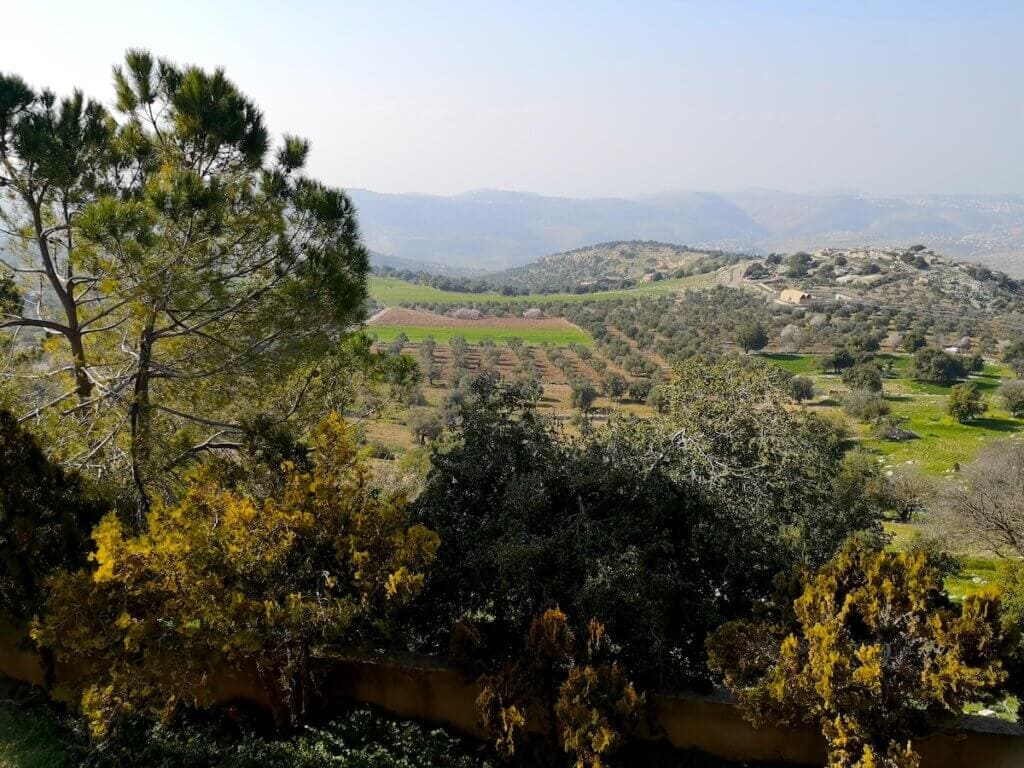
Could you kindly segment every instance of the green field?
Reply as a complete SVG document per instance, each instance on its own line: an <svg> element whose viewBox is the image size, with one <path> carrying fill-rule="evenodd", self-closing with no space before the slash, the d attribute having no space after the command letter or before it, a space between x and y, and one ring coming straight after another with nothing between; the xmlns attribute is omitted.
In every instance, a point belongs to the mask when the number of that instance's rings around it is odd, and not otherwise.
<svg viewBox="0 0 1024 768"><path fill-rule="evenodd" d="M593 344L593 340L583 331L577 328L557 329L544 328L504 329L499 326L489 327L456 327L452 328L428 326L369 325L365 330L367 334L385 342L395 339L399 334L404 332L411 342L420 342L431 336L438 342L447 342L460 335L469 343L477 344L485 340L491 340L497 343L503 343L515 337L530 345L540 345L546 343L562 346L574 343L589 346Z"/></svg>
<svg viewBox="0 0 1024 768"><path fill-rule="evenodd" d="M815 358L811 355L795 354L773 353L765 353L760 355L764 359L774 363L779 366L792 373L802 375L811 375L819 372L815 364Z"/></svg>
<svg viewBox="0 0 1024 768"><path fill-rule="evenodd" d="M895 377L884 379L884 393L890 404L893 414L907 419L905 427L919 435L918 439L895 442L872 438L865 426L857 425L864 438L861 444L885 457L887 463L892 465L913 462L926 472L939 475L947 473L957 465L970 461L984 443L993 439L1009 437L1024 430L1024 420L1014 418L997 407L994 395L1004 377L1010 377L1010 372L1002 366L988 364L982 373L969 378L985 397L989 410L980 418L961 425L945 413L950 388L916 381L909 377L910 355L878 355L881 363L892 357ZM825 374L816 367L814 355L766 354L761 356L793 373L811 376L820 397L842 392L846 389L839 377Z"/></svg>
<svg viewBox="0 0 1024 768"><path fill-rule="evenodd" d="M466 305L477 303L495 302L500 303L543 304L559 302L582 302L606 300L639 296L653 296L677 293L689 288L705 287L715 281L715 273L687 277L640 284L630 289L616 290L585 294L532 294L520 296L506 296L495 293L472 293L443 291L436 288L410 283L397 278L370 276L368 286L370 295L383 306L397 306L405 304L453 304Z"/></svg>

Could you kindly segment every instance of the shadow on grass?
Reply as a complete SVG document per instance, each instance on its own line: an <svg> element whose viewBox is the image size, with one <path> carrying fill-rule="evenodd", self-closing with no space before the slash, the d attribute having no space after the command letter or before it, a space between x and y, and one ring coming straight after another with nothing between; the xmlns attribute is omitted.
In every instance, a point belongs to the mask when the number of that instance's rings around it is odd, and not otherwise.
<svg viewBox="0 0 1024 768"><path fill-rule="evenodd" d="M1007 433L1014 433L1019 432L1021 428L1020 424L1003 419L993 418L977 418L963 424L966 426L982 427L993 431Z"/></svg>

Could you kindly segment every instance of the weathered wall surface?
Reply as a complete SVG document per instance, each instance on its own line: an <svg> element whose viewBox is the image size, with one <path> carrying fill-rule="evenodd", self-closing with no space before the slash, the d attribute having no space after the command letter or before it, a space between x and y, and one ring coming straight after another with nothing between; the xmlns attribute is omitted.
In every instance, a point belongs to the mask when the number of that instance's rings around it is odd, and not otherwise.
<svg viewBox="0 0 1024 768"><path fill-rule="evenodd" d="M483 737L477 723L475 704L478 688L474 680L438 661L423 657L377 660L324 660L323 696L327 707L354 702L369 704L403 717L443 724L471 736ZM664 739L679 749L697 749L730 760L787 762L802 765L823 765L825 758L824 743L817 729L753 728L726 696L686 694L675 696L656 696L651 699L650 738ZM1024 764L1024 731L1017 726L985 718L963 718L954 729L937 733L918 744L923 768L1022 768ZM15 633L0 633L0 675L39 685L43 682L43 669L38 656L20 645ZM227 673L212 677L209 690L215 702L244 699L266 707L266 696L255 675ZM58 666L57 679L67 681L75 676L72 667Z"/></svg>

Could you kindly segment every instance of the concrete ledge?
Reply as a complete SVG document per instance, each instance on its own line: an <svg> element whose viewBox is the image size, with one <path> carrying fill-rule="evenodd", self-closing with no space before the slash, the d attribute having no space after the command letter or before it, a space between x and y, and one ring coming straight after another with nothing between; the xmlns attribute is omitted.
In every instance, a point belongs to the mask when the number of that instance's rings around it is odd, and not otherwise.
<svg viewBox="0 0 1024 768"><path fill-rule="evenodd" d="M440 724L476 738L484 737L477 723L475 701L479 691L476 681L436 658L410 655L374 659L324 658L318 662L323 670L321 698L328 709L349 703L366 703L405 718ZM786 762L796 765L822 766L825 761L825 744L817 728L753 728L725 692L708 695L688 693L650 697L650 739L663 739L678 749L696 749L721 758L736 761ZM923 768L1024 768L1024 728L991 718L966 717L956 720L952 726L917 742ZM16 632L0 629L0 675L41 686L44 671L38 655L22 647ZM266 708L266 694L254 675L234 672L212 676L207 693L215 703L244 699ZM59 665L57 671L58 682L74 680L73 666Z"/></svg>

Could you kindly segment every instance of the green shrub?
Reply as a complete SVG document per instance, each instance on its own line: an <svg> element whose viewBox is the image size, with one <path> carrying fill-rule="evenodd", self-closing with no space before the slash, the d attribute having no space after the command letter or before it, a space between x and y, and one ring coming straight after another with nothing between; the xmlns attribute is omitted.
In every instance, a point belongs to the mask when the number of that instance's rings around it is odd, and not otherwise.
<svg viewBox="0 0 1024 768"><path fill-rule="evenodd" d="M51 462L36 439L19 425L13 414L0 410L0 563L0 612L19 620L29 620L45 601L44 581L57 569L72 570L85 565L91 546L90 531L105 510L103 504L87 492L80 478Z"/></svg>
<svg viewBox="0 0 1024 768"><path fill-rule="evenodd" d="M875 362L869 363L858 363L843 371L842 376L842 381L854 391L882 392L882 371Z"/></svg>
<svg viewBox="0 0 1024 768"><path fill-rule="evenodd" d="M793 399L798 403L808 400L812 400L815 395L815 391L813 381L809 378L805 376L794 376L790 381L790 393Z"/></svg>
<svg viewBox="0 0 1024 768"><path fill-rule="evenodd" d="M137 722L120 737L92 743L83 735L77 739L74 747L80 768L122 768L126 766L144 766L156 768L487 768L493 764L478 756L479 748L442 730L387 718L366 709L358 709L323 726L305 728L288 739L268 740L250 732L238 735L209 723L189 723L171 727Z"/></svg>
<svg viewBox="0 0 1024 768"><path fill-rule="evenodd" d="M887 416L891 410L889 404L881 395L865 391L853 391L843 396L842 403L843 410L852 417L864 422L873 422Z"/></svg>
<svg viewBox="0 0 1024 768"><path fill-rule="evenodd" d="M702 640L723 618L740 616L771 594L775 575L797 563L820 564L852 533L875 525L877 507L866 495L867 475L845 471L843 435L823 419L790 409L787 376L777 367L753 358L737 356L711 364L697 360L677 367L675 380L663 385L665 415L652 420L617 419L578 440L563 440L532 410L510 398L507 390L474 389L451 443L435 447L431 469L413 508L414 519L439 532L443 545L413 609L428 651L448 649L452 626L467 619L479 630L482 660L509 658L517 652L534 615L555 604L572 617L596 617L623 648L621 657L641 686L680 684L707 677Z"/></svg>
<svg viewBox="0 0 1024 768"><path fill-rule="evenodd" d="M1024 380L1017 379L1005 382L998 390L998 395L1004 406L1013 416L1018 417L1024 415Z"/></svg>

